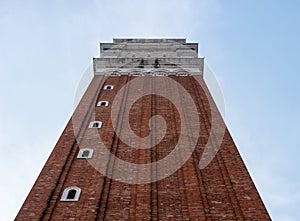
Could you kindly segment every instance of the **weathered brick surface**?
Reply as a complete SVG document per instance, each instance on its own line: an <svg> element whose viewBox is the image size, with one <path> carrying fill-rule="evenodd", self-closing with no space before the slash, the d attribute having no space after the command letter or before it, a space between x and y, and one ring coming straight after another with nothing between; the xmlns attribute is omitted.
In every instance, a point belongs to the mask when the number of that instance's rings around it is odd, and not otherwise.
<svg viewBox="0 0 300 221"><path fill-rule="evenodd" d="M74 136L72 121L69 122L15 220L149 220L271 220L232 139L227 129L220 150L212 162L204 170L199 170L198 163L210 133L210 106L203 90L192 76L172 76L172 78L181 84L191 95L199 111L201 129L196 149L184 166L167 178L150 184L136 185L127 184L112 180L104 176L91 166L87 160L76 158L79 148ZM83 120L80 132L80 146L95 145L94 137L87 132L88 123L93 120L92 115L94 108L96 120L103 121L103 126L98 131L107 148L118 157L129 162L142 164L156 161L163 158L172 151L177 142L180 135L180 118L184 117L189 121L189 116L180 116L175 106L165 98L154 95L148 95L138 100L131 109L130 116L130 124L134 132L139 136L144 137L149 134L149 120L153 115L160 114L166 119L168 129L164 138L157 146L146 150L137 150L124 144L116 135L112 126L110 112L114 97L120 88L135 77L131 76L117 76L111 77L95 76L76 112L86 115ZM70 186L78 186L82 190L79 202L61 202L60 200L63 190ZM165 89L169 95L181 100L182 108L188 108L178 92L170 89L166 84ZM110 101L109 107L94 107L100 99ZM103 85L115 85L114 90L102 90ZM114 162L110 161L106 166L108 170L113 170ZM123 96L125 106L129 90ZM123 108L121 104L120 109L120 120L123 116ZM122 130L122 123L121 119L117 127ZM101 161L101 156L95 154L96 160ZM150 175L155 177L155 169Z"/></svg>

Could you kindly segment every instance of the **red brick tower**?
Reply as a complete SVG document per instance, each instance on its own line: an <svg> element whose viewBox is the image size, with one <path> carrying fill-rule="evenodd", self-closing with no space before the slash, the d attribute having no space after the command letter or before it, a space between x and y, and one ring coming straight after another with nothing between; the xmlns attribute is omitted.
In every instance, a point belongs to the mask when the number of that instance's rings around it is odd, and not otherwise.
<svg viewBox="0 0 300 221"><path fill-rule="evenodd" d="M203 58L198 58L198 43L186 43L185 39L114 39L113 43L100 44L101 50L100 57L93 60L94 76L91 82L18 214L16 220L169 220L271 220L231 137L203 79L205 68Z"/></svg>

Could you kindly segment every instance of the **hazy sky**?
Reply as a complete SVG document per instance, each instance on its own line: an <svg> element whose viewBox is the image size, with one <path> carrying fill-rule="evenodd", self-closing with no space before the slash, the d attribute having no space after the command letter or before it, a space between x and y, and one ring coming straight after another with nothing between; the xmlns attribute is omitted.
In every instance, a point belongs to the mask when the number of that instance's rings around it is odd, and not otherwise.
<svg viewBox="0 0 300 221"><path fill-rule="evenodd" d="M286 221L300 220L299 206L300 202L299 151L300 143L298 139L300 128L300 67L299 63L300 43L300 1L294 0L281 1L199 0L145 0L110 0L34 1L0 0L0 80L1 84L0 91L0 172L1 176L0 189L0 221L13 220L25 199L72 113L75 91L85 69L99 53L99 41L111 42L113 37L186 37L188 41L200 43L200 55L204 56L214 71L223 91L226 105L226 121L233 137L269 212L274 220Z"/></svg>

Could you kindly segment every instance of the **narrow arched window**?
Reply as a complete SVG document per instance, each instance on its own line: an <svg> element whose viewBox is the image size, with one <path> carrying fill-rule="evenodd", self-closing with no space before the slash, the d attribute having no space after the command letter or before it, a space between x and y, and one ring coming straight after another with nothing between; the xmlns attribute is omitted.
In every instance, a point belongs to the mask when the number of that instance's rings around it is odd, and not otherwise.
<svg viewBox="0 0 300 221"><path fill-rule="evenodd" d="M62 201L78 201L80 196L81 190L79 187L73 186L71 187L69 187L65 189L62 195L61 200Z"/></svg>
<svg viewBox="0 0 300 221"><path fill-rule="evenodd" d="M102 122L100 121L92 121L91 123L90 121L89 128L101 128L102 126Z"/></svg>
<svg viewBox="0 0 300 221"><path fill-rule="evenodd" d="M86 148L84 149L80 149L78 153L77 158L92 158L93 153L93 149Z"/></svg>
<svg viewBox="0 0 300 221"><path fill-rule="evenodd" d="M109 102L107 101L99 101L97 104L97 106L101 106L104 107L108 106Z"/></svg>
<svg viewBox="0 0 300 221"><path fill-rule="evenodd" d="M88 157L90 153L90 151L88 150L84 150L82 154L82 157Z"/></svg>
<svg viewBox="0 0 300 221"><path fill-rule="evenodd" d="M104 85L104 90L113 90L114 86L110 85L106 85L105 87Z"/></svg>
<svg viewBox="0 0 300 221"><path fill-rule="evenodd" d="M68 191L67 199L74 199L76 195L76 193L77 191L73 189Z"/></svg>

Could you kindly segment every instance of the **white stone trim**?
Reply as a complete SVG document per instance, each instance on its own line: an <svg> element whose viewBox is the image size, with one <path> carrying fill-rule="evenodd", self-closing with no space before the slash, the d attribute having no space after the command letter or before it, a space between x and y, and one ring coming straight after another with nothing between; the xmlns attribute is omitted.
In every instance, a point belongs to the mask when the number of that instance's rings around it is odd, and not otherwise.
<svg viewBox="0 0 300 221"><path fill-rule="evenodd" d="M127 68L122 68L118 69L118 74L114 73L115 68L104 68L102 69L96 69L95 75L115 76L129 75L130 76L138 76L155 75L155 71L156 72L163 70L163 73L164 71L166 75L181 75L185 76L185 74L181 74L181 72L182 72L188 73L189 77L191 75L202 75L202 71L198 68L185 68L184 71L180 70L182 69L174 68L140 68L139 70Z"/></svg>

